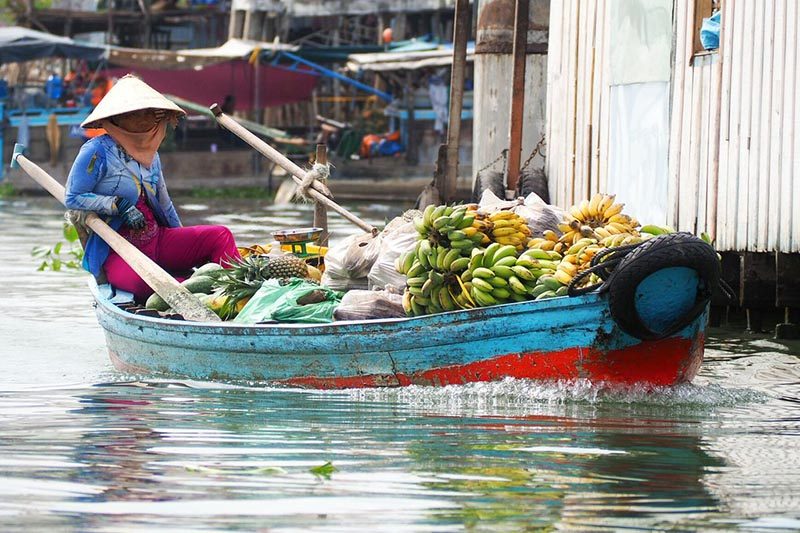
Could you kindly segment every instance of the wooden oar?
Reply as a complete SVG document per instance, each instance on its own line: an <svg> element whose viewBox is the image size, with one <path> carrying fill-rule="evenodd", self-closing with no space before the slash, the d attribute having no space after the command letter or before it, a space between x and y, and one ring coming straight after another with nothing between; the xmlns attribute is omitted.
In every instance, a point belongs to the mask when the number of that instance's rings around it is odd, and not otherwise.
<svg viewBox="0 0 800 533"><path fill-rule="evenodd" d="M158 294L177 312L187 320L206 322L219 322L220 318L203 304L199 300L168 273L120 235L94 213L86 215L85 224L98 235ZM18 144L15 146L11 164L12 168L19 166L36 182L46 190L63 205L65 200L65 188L37 165L22 155L24 147Z"/></svg>
<svg viewBox="0 0 800 533"><path fill-rule="evenodd" d="M216 103L209 107L214 114L218 123L239 137L260 153L282 167L299 186L308 173L277 150L245 128L235 120L223 113L221 109ZM312 184L312 188L308 188L308 195L318 202L337 212L353 224L367 232L377 235L378 229L364 221L323 194L321 185L315 180Z"/></svg>

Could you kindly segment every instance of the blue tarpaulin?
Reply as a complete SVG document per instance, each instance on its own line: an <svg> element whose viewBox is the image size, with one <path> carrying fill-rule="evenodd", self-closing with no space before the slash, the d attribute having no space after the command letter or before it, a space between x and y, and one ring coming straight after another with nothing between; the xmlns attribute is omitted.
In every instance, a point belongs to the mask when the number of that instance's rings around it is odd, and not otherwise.
<svg viewBox="0 0 800 533"><path fill-rule="evenodd" d="M16 26L11 27L0 27L0 64L6 63L27 61L50 57L61 57L90 60L96 60L102 58L105 52L105 47L99 45L84 43L67 38Z"/></svg>

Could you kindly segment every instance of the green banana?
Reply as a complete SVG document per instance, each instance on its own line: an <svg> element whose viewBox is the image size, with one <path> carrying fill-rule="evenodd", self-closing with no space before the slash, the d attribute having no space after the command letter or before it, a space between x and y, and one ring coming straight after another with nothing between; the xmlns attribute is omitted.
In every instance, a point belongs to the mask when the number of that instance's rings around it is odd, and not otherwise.
<svg viewBox="0 0 800 533"><path fill-rule="evenodd" d="M446 288L442 288L438 293L441 306L444 311L451 311L456 310L456 306L454 302L450 296L449 292Z"/></svg>
<svg viewBox="0 0 800 533"><path fill-rule="evenodd" d="M427 314L426 308L418 303L416 300L416 296L412 296L410 302L412 310L412 314L415 316L421 316Z"/></svg>
<svg viewBox="0 0 800 533"><path fill-rule="evenodd" d="M492 265L496 264L501 259L505 257L512 256L516 256L516 248L511 245L503 245L500 249L496 251L492 258Z"/></svg>
<svg viewBox="0 0 800 533"><path fill-rule="evenodd" d="M451 220L451 225L456 228L460 227L460 224L466 212L466 208L458 208L452 212L450 216Z"/></svg>
<svg viewBox="0 0 800 533"><path fill-rule="evenodd" d="M543 293L548 291L549 290L546 285L542 284L539 284L532 289L528 291L528 295L535 299L536 298Z"/></svg>
<svg viewBox="0 0 800 533"><path fill-rule="evenodd" d="M473 278L472 283L473 287L481 290L485 292L490 292L495 288L490 283L480 278Z"/></svg>
<svg viewBox="0 0 800 533"><path fill-rule="evenodd" d="M506 287L508 286L508 282L507 280L503 278L498 276L494 276L494 277L487 280L488 283L494 287Z"/></svg>
<svg viewBox="0 0 800 533"><path fill-rule="evenodd" d="M442 285L444 282L444 277L441 273L434 270L431 270L428 275L428 279L430 279L436 285Z"/></svg>
<svg viewBox="0 0 800 533"><path fill-rule="evenodd" d="M458 230L452 230L447 233L447 236L448 240L453 241L467 239L467 235L462 231Z"/></svg>
<svg viewBox="0 0 800 533"><path fill-rule="evenodd" d="M457 249L451 249L444 255L443 264L443 270L450 270L453 262L460 257L460 251Z"/></svg>
<svg viewBox="0 0 800 533"><path fill-rule="evenodd" d="M422 275L426 270L424 266L420 262L414 254L413 258L414 260L411 268L407 272L407 277L417 277Z"/></svg>
<svg viewBox="0 0 800 533"><path fill-rule="evenodd" d="M568 288L567 286L563 286L561 287L555 291L556 296L562 297L563 296L568 296Z"/></svg>
<svg viewBox="0 0 800 533"><path fill-rule="evenodd" d="M511 293L510 297L513 301L518 302L526 301L527 300L526 296L512 292Z"/></svg>
<svg viewBox="0 0 800 533"><path fill-rule="evenodd" d="M433 228L438 230L446 225L451 225L451 217L444 215L446 216L441 216L437 218L433 221Z"/></svg>
<svg viewBox="0 0 800 533"><path fill-rule="evenodd" d="M413 223L417 232L422 235L426 235L428 231L428 226L426 226L423 217L416 217L413 219Z"/></svg>
<svg viewBox="0 0 800 533"><path fill-rule="evenodd" d="M409 251L402 256L403 268L403 273L408 273L414 265L415 254Z"/></svg>
<svg viewBox="0 0 800 533"><path fill-rule="evenodd" d="M469 239L462 239L458 240L450 241L450 246L461 250L466 249L470 249L474 247L473 241Z"/></svg>
<svg viewBox="0 0 800 533"><path fill-rule="evenodd" d="M536 278L530 270L526 268L521 266L516 265L511 267L511 269L517 277L518 277L522 280L530 281Z"/></svg>
<svg viewBox="0 0 800 533"><path fill-rule="evenodd" d="M407 281L407 285L410 287L420 287L428 280L428 276L417 276L419 277L408 278Z"/></svg>
<svg viewBox="0 0 800 533"><path fill-rule="evenodd" d="M429 297L434 284L433 280L429 279L422 285L421 290L421 295L424 297Z"/></svg>
<svg viewBox="0 0 800 533"><path fill-rule="evenodd" d="M415 286L408 287L409 293L415 296L424 296L424 294L423 290L419 287Z"/></svg>
<svg viewBox="0 0 800 533"><path fill-rule="evenodd" d="M511 293L507 288L497 287L492 290L490 294L497 299L503 300L511 297Z"/></svg>
<svg viewBox="0 0 800 533"><path fill-rule="evenodd" d="M421 265L426 269L431 268L431 262L430 258L432 250L430 242L425 240L419 242L417 249L417 257Z"/></svg>
<svg viewBox="0 0 800 533"><path fill-rule="evenodd" d="M424 226L430 226L432 223L432 218L431 218L433 213L437 206L432 205L428 205L425 209L423 213L423 218L422 216Z"/></svg>
<svg viewBox="0 0 800 533"><path fill-rule="evenodd" d="M539 278L540 283L544 284L549 291L554 291L561 287L562 285L555 277L547 275L548 276L543 276Z"/></svg>
<svg viewBox="0 0 800 533"><path fill-rule="evenodd" d="M508 279L509 287L515 292L523 295L527 293L527 289L517 276L513 276Z"/></svg>
<svg viewBox="0 0 800 533"><path fill-rule="evenodd" d="M470 227L473 223L475 219L476 218L472 215L465 215L457 226L458 229L464 229Z"/></svg>
<svg viewBox="0 0 800 533"><path fill-rule="evenodd" d="M483 266L491 267L494 263L493 261L495 253L503 246L496 242L489 245L484 252L483 262Z"/></svg>
<svg viewBox="0 0 800 533"><path fill-rule="evenodd" d="M542 293L534 299L538 300L541 300L555 297L556 293L551 290L549 290Z"/></svg>
<svg viewBox="0 0 800 533"><path fill-rule="evenodd" d="M498 276L507 279L514 275L514 271L510 267L502 266L496 264L491 267L491 272L492 271Z"/></svg>
<svg viewBox="0 0 800 533"><path fill-rule="evenodd" d="M470 261L470 258L464 257L459 257L451 262L450 267L450 271L455 272L459 272L466 269L469 265Z"/></svg>
<svg viewBox="0 0 800 533"><path fill-rule="evenodd" d="M491 294L480 289L474 286L471 293L474 300L481 306L489 306L496 305L497 301Z"/></svg>
<svg viewBox="0 0 800 533"><path fill-rule="evenodd" d="M542 250L534 248L535 249L530 249L523 253L523 257L526 256L536 259L543 259L547 260L551 259L551 258L547 251Z"/></svg>
<svg viewBox="0 0 800 533"><path fill-rule="evenodd" d="M479 268L472 269L473 277L477 278L488 279L494 277L495 273L490 269L482 267L477 267Z"/></svg>
<svg viewBox="0 0 800 533"><path fill-rule="evenodd" d="M511 267L515 265L518 259L514 256L510 256L504 257L498 260L496 255L493 267L494 266L500 266Z"/></svg>
<svg viewBox="0 0 800 533"><path fill-rule="evenodd" d="M666 230L666 228L659 226L650 224L641 227L640 230L641 233L647 233L653 235L660 235L665 234L670 232Z"/></svg>

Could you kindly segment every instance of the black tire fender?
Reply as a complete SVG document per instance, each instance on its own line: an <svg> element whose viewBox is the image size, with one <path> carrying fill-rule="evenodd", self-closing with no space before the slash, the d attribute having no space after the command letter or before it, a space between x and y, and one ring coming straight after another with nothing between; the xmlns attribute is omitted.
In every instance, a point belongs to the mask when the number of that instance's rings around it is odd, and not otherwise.
<svg viewBox="0 0 800 533"><path fill-rule="evenodd" d="M712 291L719 285L721 270L719 259L713 247L699 238L689 233L682 232L661 235L644 242L633 250L620 262L604 285L601 292L608 292L608 301L612 317L623 331L642 340L655 340L670 336L684 328L702 314L710 300ZM697 272L700 280L694 306L664 331L657 332L650 329L642 320L637 310L635 300L638 287L650 275L662 269L672 267L685 267L693 269Z"/></svg>

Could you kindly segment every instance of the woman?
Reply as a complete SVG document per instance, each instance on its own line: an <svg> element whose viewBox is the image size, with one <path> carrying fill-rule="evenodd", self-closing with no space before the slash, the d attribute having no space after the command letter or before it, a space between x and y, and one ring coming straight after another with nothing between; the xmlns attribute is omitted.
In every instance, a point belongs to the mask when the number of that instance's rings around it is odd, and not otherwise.
<svg viewBox="0 0 800 533"><path fill-rule="evenodd" d="M184 111L136 77L128 75L118 81L82 124L83 129L103 128L106 133L87 141L82 147L71 169L67 183L65 203L69 209L93 211L103 216L110 226L163 268L175 275L188 274L191 268L210 262L223 263L240 257L231 233L225 226L199 226L183 227L166 189L157 149L165 137L167 124L174 126ZM133 293L137 301L143 302L154 291L105 242L92 234L87 241L83 266L96 277L104 272L108 282L117 288Z"/></svg>

